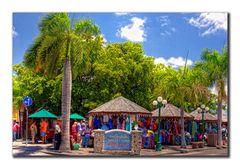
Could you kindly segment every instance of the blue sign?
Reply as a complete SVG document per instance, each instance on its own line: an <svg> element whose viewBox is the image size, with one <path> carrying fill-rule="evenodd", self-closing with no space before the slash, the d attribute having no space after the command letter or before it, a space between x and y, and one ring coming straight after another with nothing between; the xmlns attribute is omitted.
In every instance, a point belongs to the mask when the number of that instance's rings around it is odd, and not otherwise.
<svg viewBox="0 0 240 168"><path fill-rule="evenodd" d="M132 140L130 132L121 130L109 130L111 131L106 131L104 138L104 150L125 150L129 151L131 150L131 146Z"/></svg>
<svg viewBox="0 0 240 168"><path fill-rule="evenodd" d="M32 99L31 98L27 96L27 98L26 96L23 100L23 104L26 106L28 106L32 105Z"/></svg>

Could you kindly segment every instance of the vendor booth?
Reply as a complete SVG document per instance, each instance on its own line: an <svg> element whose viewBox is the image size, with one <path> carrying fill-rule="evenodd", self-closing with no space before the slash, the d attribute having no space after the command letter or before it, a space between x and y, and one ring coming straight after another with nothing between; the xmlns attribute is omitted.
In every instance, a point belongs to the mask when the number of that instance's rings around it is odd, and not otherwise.
<svg viewBox="0 0 240 168"><path fill-rule="evenodd" d="M94 129L98 129L105 130L105 131L114 129L130 131L134 130L138 130L142 132L142 135L148 127L148 129L150 129L151 121L150 123L152 114L149 111L135 103L121 96L120 96L92 110L88 113L89 119L89 127ZM154 143L153 146L154 148Z"/></svg>
<svg viewBox="0 0 240 168"><path fill-rule="evenodd" d="M181 141L181 125L180 121L181 121L180 109L175 106L171 104L166 104L164 108L161 109L160 114L161 133L161 137L160 137L162 145L163 144L176 145L180 145ZM186 136L186 140L187 144L191 142L191 137L190 133L192 130L192 124L193 117L187 113L185 112L184 111L185 128ZM156 124L157 124L158 114L158 109L152 111L152 120L153 126ZM155 130L154 127L153 130L156 134L157 128Z"/></svg>
<svg viewBox="0 0 240 168"><path fill-rule="evenodd" d="M40 139L40 129L41 119L45 119L48 124L47 135L47 139L48 141L52 141L54 137L54 133L55 125L56 120L58 117L47 110L45 109L41 109L41 110L34 113L27 117L31 120L29 120L28 129L34 121L36 121L36 125L38 130L37 138ZM29 134L27 135L31 135L29 131ZM30 131L30 129L28 130Z"/></svg>
<svg viewBox="0 0 240 168"><path fill-rule="evenodd" d="M120 129L130 131L135 128L146 126L150 126L150 119L152 114L149 111L133 102L121 96L120 96L90 111L89 111L88 115L89 119L89 127L95 129L109 130L114 129Z"/></svg>
<svg viewBox="0 0 240 168"><path fill-rule="evenodd" d="M199 136L201 136L202 132L202 127L204 127L204 133L209 134L216 134L217 132L217 120L216 116L215 116L210 113L205 113L204 116L204 126L202 126L202 114L196 110L190 113L194 118L194 121L192 122L193 126L194 129L192 130L193 140L196 141L200 140Z"/></svg>

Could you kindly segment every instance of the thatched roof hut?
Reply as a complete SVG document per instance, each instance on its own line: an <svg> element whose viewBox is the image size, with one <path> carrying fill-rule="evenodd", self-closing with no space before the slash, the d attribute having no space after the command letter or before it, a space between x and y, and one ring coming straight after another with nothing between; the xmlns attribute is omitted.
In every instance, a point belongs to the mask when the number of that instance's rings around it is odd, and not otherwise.
<svg viewBox="0 0 240 168"><path fill-rule="evenodd" d="M213 115L209 113L205 113L204 116L204 121L209 122L216 122L217 120L216 116ZM189 114L193 116L195 121L202 121L202 113L198 113L198 111L196 110L192 112Z"/></svg>
<svg viewBox="0 0 240 168"><path fill-rule="evenodd" d="M224 110L222 113L222 122L226 124L227 122L228 124L228 115ZM217 114L214 115L214 116L216 119L217 122Z"/></svg>
<svg viewBox="0 0 240 168"><path fill-rule="evenodd" d="M222 122L224 123L228 123L228 114L226 113L222 113Z"/></svg>
<svg viewBox="0 0 240 168"><path fill-rule="evenodd" d="M121 96L119 97L118 97L88 112L88 115L101 115L105 114L120 115L132 115L149 116L149 118L152 114L149 111L135 103Z"/></svg>
<svg viewBox="0 0 240 168"><path fill-rule="evenodd" d="M171 104L167 104L166 103L165 108L162 108L160 116L162 117L160 118L179 118L181 117L180 113L180 109L175 106ZM187 119L193 119L193 117L187 113L185 111L184 114L184 118ZM153 111L152 112L152 117L158 117L158 109L157 109Z"/></svg>

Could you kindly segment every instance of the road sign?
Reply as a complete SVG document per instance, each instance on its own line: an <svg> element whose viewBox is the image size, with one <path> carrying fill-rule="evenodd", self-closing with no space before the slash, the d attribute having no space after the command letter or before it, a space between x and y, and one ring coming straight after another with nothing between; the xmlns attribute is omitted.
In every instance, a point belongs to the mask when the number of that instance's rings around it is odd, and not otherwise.
<svg viewBox="0 0 240 168"><path fill-rule="evenodd" d="M31 98L27 96L27 98L26 96L23 100L23 104L26 106L28 106L32 105L32 99Z"/></svg>

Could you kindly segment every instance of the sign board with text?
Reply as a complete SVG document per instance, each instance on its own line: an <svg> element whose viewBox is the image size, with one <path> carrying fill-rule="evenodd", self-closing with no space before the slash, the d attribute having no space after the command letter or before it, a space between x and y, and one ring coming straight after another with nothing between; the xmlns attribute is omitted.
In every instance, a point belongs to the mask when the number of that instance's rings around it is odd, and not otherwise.
<svg viewBox="0 0 240 168"><path fill-rule="evenodd" d="M132 137L130 132L123 130L110 130L105 132L104 141L104 150L119 150L117 151L125 150L130 151L132 146Z"/></svg>

